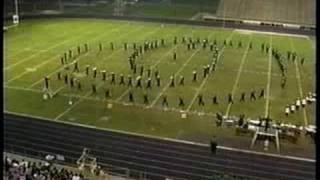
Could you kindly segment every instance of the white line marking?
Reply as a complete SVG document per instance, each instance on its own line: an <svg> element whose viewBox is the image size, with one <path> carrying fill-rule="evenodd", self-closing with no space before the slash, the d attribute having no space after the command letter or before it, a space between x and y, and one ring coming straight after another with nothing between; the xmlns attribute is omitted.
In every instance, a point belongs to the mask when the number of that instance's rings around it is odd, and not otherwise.
<svg viewBox="0 0 320 180"><path fill-rule="evenodd" d="M68 98L79 98L92 101L99 102L103 102L107 101L108 102L117 104L125 106L131 105L130 106L145 108L147 107L143 104L136 103L132 104L130 104L123 102L118 102L113 100L109 100L99 99L91 97L85 97L81 95L71 95L66 93L59 93L59 90L65 86L61 86L59 89L54 92L54 93L58 94L58 92L60 97L61 96ZM42 90L27 88L15 86L12 86L4 85L5 88L18 90L34 92L35 93L43 93L43 91ZM181 111L181 110L173 108L167 108L157 107L153 107L153 109L161 111L168 111L180 113ZM197 115L200 113L197 111L190 111L187 113ZM211 113L203 113L203 115L210 116L215 116L215 114Z"/></svg>
<svg viewBox="0 0 320 180"><path fill-rule="evenodd" d="M88 52L90 53L87 53L83 56L78 56L74 61L78 62L79 61L90 54L91 54L92 51ZM64 67L61 67L52 72L47 76L51 77L54 73L55 74L60 71L64 69ZM38 84L39 83L43 81L43 79L39 79L39 80L30 85L29 88L31 88ZM119 30L119 28L118 28L116 29L115 29L106 34L103 34L102 37L103 37L109 34ZM134 31L130 31L124 35L126 36L131 33L136 31L136 30ZM94 41L99 38L102 38L99 36L95 38L91 41ZM117 50L111 54L109 56L121 50L119 49Z"/></svg>
<svg viewBox="0 0 320 180"><path fill-rule="evenodd" d="M15 53L12 53L5 58L5 59L9 59L14 58L14 57L27 51L38 52L47 52L47 50L39 49L40 48L36 46L36 49L34 46L31 51L30 47L26 47ZM64 35L67 35L66 31L65 33L64 31L62 34L54 38L61 38L66 36ZM24 39L20 41L25 41L29 39ZM27 35L22 35L25 36ZM7 41L6 39L5 41ZM4 44L6 44L5 42Z"/></svg>
<svg viewBox="0 0 320 180"><path fill-rule="evenodd" d="M27 71L26 71L8 80L6 83L10 83L10 82L20 78L24 75L31 72ZM34 68L38 68L41 67L46 64L52 61L52 59L58 58L61 55L57 55L57 56L51 58L34 67ZM118 27L117 29L109 32L110 33L99 35L101 36L96 36L95 38L90 41L93 42L97 39L101 38L107 35L112 32L117 31L118 31ZM41 79L35 83L31 85L31 87L40 82L41 82ZM63 67L60 68L53 72L57 72L63 69ZM89 54L87 53L84 55L86 56ZM75 58L77 59L81 57L80 55L79 57Z"/></svg>
<svg viewBox="0 0 320 180"><path fill-rule="evenodd" d="M271 80L272 64L272 35L270 35L270 45L269 56L268 73L268 77L266 91L266 98L265 113L265 117L268 117L269 113L270 96L270 92Z"/></svg>
<svg viewBox="0 0 320 180"><path fill-rule="evenodd" d="M18 26L18 24L13 24L15 25L5 26L4 25L3 30L7 30L12 28Z"/></svg>
<svg viewBox="0 0 320 180"><path fill-rule="evenodd" d="M299 94L300 94L300 98L303 98L303 92L301 80L299 66L298 68L298 64L297 60L298 62L297 58L294 62L295 63L296 75L297 80L298 84ZM305 126L308 126L308 122L307 117L306 110L307 109L303 108L303 113ZM291 37L290 40L291 49L295 51L295 50Z"/></svg>
<svg viewBox="0 0 320 180"><path fill-rule="evenodd" d="M12 78L5 82L5 83L9 83L15 80L20 78L26 74L30 73L30 71L24 71L24 72ZM44 61L36 66L33 67L36 69L50 62L54 59L59 57L61 55L56 55L58 56L55 56L45 61ZM100 37L99 35L97 38L94 39L96 39ZM71 40L70 38L69 41ZM47 51L46 49L45 52ZM40 53L35 53L38 54ZM78 39L77 37L76 39Z"/></svg>
<svg viewBox="0 0 320 180"><path fill-rule="evenodd" d="M161 59L160 57L157 62L150 67L151 71L152 70L166 57L175 49L182 44L178 44L180 45L176 45L170 49L167 53L162 56L161 55ZM125 92L120 95L116 100L116 102L118 102L129 92L131 88L128 88ZM177 29L175 32L178 31ZM171 36L173 35L168 35Z"/></svg>
<svg viewBox="0 0 320 180"><path fill-rule="evenodd" d="M207 76L202 82L200 86L197 88L196 92L191 101L186 110L186 112L189 112L192 106L200 92L203 88L209 78L209 76ZM235 31L232 31L226 41L229 42L230 39L232 39L232 35L233 37ZM224 52L225 48L225 46L224 46L218 56L217 60L219 60L221 56ZM216 68L217 70L217 66L216 64ZM211 69L210 70L211 72Z"/></svg>
<svg viewBox="0 0 320 180"><path fill-rule="evenodd" d="M82 36L78 36L78 37L76 36L75 38L71 38L49 47L49 48L42 50L44 51L39 51L28 57L18 61L18 62L8 66L3 69L8 70L22 63L31 59L39 54L44 53L56 48L57 47L62 45L68 42L73 41L77 39L79 39L83 37L83 36L91 33L94 31L89 31ZM56 58L60 56L59 54L58 56L52 57L55 58ZM52 59L51 57L50 59Z"/></svg>
<svg viewBox="0 0 320 180"><path fill-rule="evenodd" d="M63 116L67 113L71 111L74 107L84 100L84 98L82 99L80 99L70 106L70 107L60 114L55 118L54 119L55 121L59 119L59 118ZM91 95L89 94L92 94L92 92L90 91L84 95L85 98ZM96 87L97 89L103 85L103 82L100 82L102 83L98 83L100 84Z"/></svg>
<svg viewBox="0 0 320 180"><path fill-rule="evenodd" d="M150 106L147 107L153 107L158 100L168 88L170 86L170 82L169 81L166 85L158 95L153 101ZM196 53L200 51L200 49L199 49L195 51L187 60L179 69L174 75L174 76L178 75L191 60Z"/></svg>
<svg viewBox="0 0 320 180"><path fill-rule="evenodd" d="M147 33L147 36L146 34L144 38L148 37L150 35L155 33L161 29L157 28L156 29ZM112 56L116 53L121 51L121 49L118 49L118 50L108 56L109 57L105 59L107 59ZM123 68L124 70L126 66L122 66L122 69L119 71L122 72ZM130 34L129 32L126 36L129 34ZM130 87L129 89L126 91L129 91ZM125 36L120 37L122 38ZM98 91L98 88L97 89Z"/></svg>
<svg viewBox="0 0 320 180"><path fill-rule="evenodd" d="M76 102L65 111L56 117L55 120L56 120L63 116L71 110L84 99L81 99ZM146 38L147 37L152 34L153 34L158 31L160 30L160 28L156 28L156 29L147 33L147 35L145 35L141 38L140 39ZM96 87L97 91L103 84L103 82L102 82ZM131 33L136 31L131 31L131 32L126 34L126 36L121 36L120 39L125 37ZM88 92L84 97L88 97L91 93L92 92ZM115 54L114 53L112 54L111 55L111 56Z"/></svg>
<svg viewBox="0 0 320 180"><path fill-rule="evenodd" d="M237 74L237 75L232 91L231 96L234 97L234 94L237 88L240 78L240 77L243 67L245 61L249 50L249 46L252 38L252 35L250 35L249 41L245 52L242 58L240 65L239 70ZM232 103L229 103L227 107L227 109L225 115L226 116L228 116L232 105Z"/></svg>

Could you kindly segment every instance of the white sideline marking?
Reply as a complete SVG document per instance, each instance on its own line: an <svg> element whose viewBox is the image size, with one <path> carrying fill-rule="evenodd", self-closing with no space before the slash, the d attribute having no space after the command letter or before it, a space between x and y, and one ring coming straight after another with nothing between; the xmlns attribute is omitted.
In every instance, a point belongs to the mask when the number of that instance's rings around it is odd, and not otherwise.
<svg viewBox="0 0 320 180"><path fill-rule="evenodd" d="M270 40L269 57L268 74L268 78L266 90L266 100L265 113L265 117L268 117L269 113L270 96L270 91L271 81L271 77L272 61L272 35L270 36Z"/></svg>
<svg viewBox="0 0 320 180"><path fill-rule="evenodd" d="M56 120L55 122L72 125L75 126L101 130L119 133L137 136L163 140L181 143L185 144L189 144L201 146L206 147L210 147L209 144L197 143L189 141L175 139L169 138L162 138L157 136L147 135L135 133L124 131L113 129L97 127L98 126L87 125L79 123L75 123L66 121ZM251 154L263 155L268 156L286 159L290 159L302 161L311 162L316 162L316 160L308 158L304 158L292 156L288 156L284 155L267 153L259 152L248 150L241 149L228 147L224 146L217 146L218 149L228 150L230 151L241 152ZM24 116L32 118L41 119L52 122L52 119L45 117L33 115L22 113L14 112L6 110L3 112L15 115Z"/></svg>
<svg viewBox="0 0 320 180"><path fill-rule="evenodd" d="M173 51L173 50L177 48L177 46L178 46L180 45L176 45L170 49L167 53L162 56L161 57L155 64L150 67L151 71L152 70L167 56L169 56L167 55ZM116 100L116 102L118 102L129 92L131 88L128 88L125 92L120 95ZM177 29L175 32L178 31Z"/></svg>
<svg viewBox="0 0 320 180"><path fill-rule="evenodd" d="M84 100L85 99L80 99L77 101L68 108L63 112L53 119L55 120L55 121L59 119L59 118L63 116L67 113L71 111L74 107ZM89 91L90 92L86 93L84 97L86 97L91 96L89 95L93 92ZM103 82L101 82L97 87L97 89L103 85Z"/></svg>
<svg viewBox="0 0 320 180"><path fill-rule="evenodd" d="M42 50L44 51L39 51L28 57L19 61L18 62L8 66L3 69L8 70L26 61L27 61L36 56L39 54L47 52L55 48L68 42L72 40L74 40L82 38L82 36L79 36L79 37L68 39L64 41L62 41L62 42L49 47L49 48ZM84 34L89 34L93 32L91 31L90 31ZM59 55L55 57L53 58L59 57ZM50 59L52 59L51 57Z"/></svg>
<svg viewBox="0 0 320 180"><path fill-rule="evenodd" d="M101 36L99 36L91 40L93 42L97 39L105 36L119 30L122 27L118 27L118 28L113 30L106 34L104 34ZM74 61L78 62L79 61L90 54L91 54L92 51L91 51L87 53L83 56L78 56ZM51 77L54 74L62 70L63 69L65 68L63 67L61 67L52 72L47 76ZM44 79L39 79L39 80L30 85L29 88L32 88L33 87L42 81ZM136 32L134 31L129 31L125 36L133 32ZM116 52L120 50L119 48L118 50L117 50L114 52L112 52L112 54Z"/></svg>
<svg viewBox="0 0 320 180"><path fill-rule="evenodd" d="M300 72L298 65L297 59L294 61L295 65L296 73L296 77L298 82L298 86L299 90L300 98L303 98L303 92L302 85L301 81ZM303 113L305 126L308 126L308 122L307 117L306 110L307 109L303 108ZM290 37L290 41L291 49L294 50L295 50L293 43L291 38Z"/></svg>
<svg viewBox="0 0 320 180"><path fill-rule="evenodd" d="M158 100L168 88L170 85L170 80L158 95L152 102L150 106L147 107L153 107ZM200 49L199 49L195 51L187 60L179 69L174 75L174 76L178 75L191 60L196 53L200 51Z"/></svg>
<svg viewBox="0 0 320 180"><path fill-rule="evenodd" d="M252 37L252 34L249 39L247 47L245 52L242 58L240 65L239 70L237 74L236 80L233 87L231 95L232 97L232 99L237 88L237 86L239 82L240 77L243 67L245 61L248 53L249 47ZM227 109L225 115L226 116L230 115L229 114L232 103L229 103L227 107Z"/></svg>
<svg viewBox="0 0 320 180"><path fill-rule="evenodd" d="M3 30L7 30L12 28L18 26L18 24L16 24L12 25L3 27Z"/></svg>
<svg viewBox="0 0 320 180"><path fill-rule="evenodd" d="M203 88L209 78L209 74L202 82L198 89L197 90L193 98L188 106L186 110L186 112L189 112L193 104L200 92ZM221 56L224 52L225 46L224 46L219 54L218 58L216 59L219 60ZM230 38L231 40L233 35L234 35L234 31L232 31L232 32L229 36L226 41L229 42ZM216 70L217 68L217 63L216 65ZM211 69L210 70L211 72Z"/></svg>

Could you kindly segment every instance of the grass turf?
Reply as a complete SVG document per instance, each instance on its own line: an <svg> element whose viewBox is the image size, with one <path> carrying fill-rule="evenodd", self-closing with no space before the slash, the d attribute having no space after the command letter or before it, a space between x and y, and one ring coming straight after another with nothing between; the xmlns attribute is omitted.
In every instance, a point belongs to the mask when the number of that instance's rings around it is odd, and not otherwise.
<svg viewBox="0 0 320 180"><path fill-rule="evenodd" d="M277 122L290 123L300 125L315 124L315 110L314 105L308 106L305 112L301 110L285 118L283 110L286 104L291 103L299 96L315 90L315 42L310 39L274 35L246 34L227 29L197 27L180 25L164 25L149 23L103 20L66 19L50 20L25 20L17 27L11 29L4 34L5 42L5 59L4 63L5 87L5 111L15 112L50 118L56 120L69 121L101 127L159 136L205 142L214 134L227 137L233 135L223 128L217 128L214 123L215 117L211 115L219 111L223 114L236 115L243 113L248 117L255 118L265 115L266 109L271 118ZM145 69L150 68L159 70L162 82L160 88L153 86L151 90L132 88L135 99L135 105L125 105L128 101L128 87L119 85L118 75L122 73L126 76L131 73L127 58L132 52L132 42L141 43L161 38L165 39L166 45L145 54L137 60L138 66L144 65ZM76 47L80 44L83 51L83 43L89 43L89 52L80 55L69 61L78 60L82 72L74 75L83 83L82 91L68 88L62 81L57 81L57 72L70 73L62 68L60 64L60 57L71 48L76 55ZM261 53L260 46L262 42L267 43L283 52L294 49L300 56L307 57L303 66L298 63L288 62L288 77L286 87L283 91L280 87L281 76L279 68L274 59L270 60L268 53ZM202 76L202 67L210 62L212 54L209 49L203 50L199 45L197 49L188 51L185 45L180 43L182 36L197 38L208 38L211 43L215 38L222 53L217 65L217 70L204 80ZM113 72L117 74L117 85L110 85L110 80L103 82L100 73L96 79L84 76L84 70L86 65L98 67L98 71L105 69L108 73ZM250 91L255 90L259 92L261 88L267 89L270 79L270 93L269 104L267 108L267 98L239 103L239 99L242 92L246 92L248 97ZM50 85L52 91L60 90L54 98L46 101L42 99L43 79L47 75L51 76ZM181 74L185 77L185 86L167 87L170 75L176 75L176 81ZM113 106L110 110L103 94L107 88L111 89ZM161 98L163 94L167 95L171 111L164 111L161 105ZM148 93L150 102L154 106L146 109L143 103L143 93ZM196 99L198 94L203 94L206 106L200 107ZM230 106L227 102L227 93L234 93L235 103ZM181 119L179 110L186 110L192 113L185 119ZM184 97L186 106L181 109L178 105L178 96ZM198 82L191 82L193 69L198 71ZM98 86L97 95L90 94L92 82ZM225 39L233 40L233 47L222 45ZM211 99L214 95L218 96L219 105L213 105ZM174 36L178 37L179 42L176 46L172 44ZM126 52L123 48L123 42L129 43L129 48ZM110 41L116 45L113 52L109 47ZM177 51L177 59L173 61L172 56L173 51ZM69 106L70 95L73 96L74 105ZM103 51L99 52L98 43L103 43ZM248 44L251 40L254 49L248 50ZM237 49L237 44L241 39L243 47ZM207 113L199 116L198 112ZM145 71L143 79L147 76Z"/></svg>

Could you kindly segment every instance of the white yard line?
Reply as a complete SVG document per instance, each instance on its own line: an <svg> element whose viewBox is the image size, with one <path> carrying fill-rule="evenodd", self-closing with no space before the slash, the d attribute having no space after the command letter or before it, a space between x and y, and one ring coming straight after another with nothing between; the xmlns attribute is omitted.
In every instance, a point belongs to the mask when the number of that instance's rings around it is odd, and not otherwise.
<svg viewBox="0 0 320 180"><path fill-rule="evenodd" d="M270 96L270 92L271 80L272 64L272 35L270 35L270 45L269 56L268 73L268 77L266 91L266 98L265 113L265 117L268 117L269 113Z"/></svg>
<svg viewBox="0 0 320 180"><path fill-rule="evenodd" d="M166 57L175 49L182 44L178 44L180 45L176 45L170 49L167 53L162 56L161 55L161 59L160 57L157 62L150 67L151 71L152 70ZM129 92L131 88L129 87L128 89L117 98L116 97L116 102L118 102ZM178 31L177 29L175 32ZM171 36L170 34L169 36Z"/></svg>
<svg viewBox="0 0 320 180"><path fill-rule="evenodd" d="M56 117L55 120L56 120L63 116L70 111L84 99L81 99L76 102L65 111ZM147 35L143 36L143 38L145 38L152 34L153 34L161 29L159 28L155 28L155 30L148 32ZM96 87L97 91L104 83L102 82ZM87 97L92 93L90 92L88 92L84 97L86 98ZM126 36L121 36L120 39L125 37L130 34L130 33L127 33ZM134 32L136 31L131 31L131 34L133 32ZM115 54L113 52L113 54L111 56Z"/></svg>
<svg viewBox="0 0 320 180"><path fill-rule="evenodd" d="M73 104L63 112L53 119L56 120L57 120L69 112L77 105L85 99L83 98L84 99L80 99ZM92 94L92 92L90 91L84 95L85 98L91 95L89 94ZM97 87L97 89L103 85L103 82L101 82Z"/></svg>
<svg viewBox="0 0 320 180"><path fill-rule="evenodd" d="M26 74L30 73L30 71L24 71L24 72L6 81L5 83L10 83L10 82L20 78ZM60 57L60 55L58 55L56 56L51 58L32 68L36 68L36 69L43 66L44 65L52 61L52 60ZM91 39L91 42L93 42L97 39L101 38L107 35L112 32L117 31L118 31L119 28L118 28L114 30L109 32L110 33L99 35L101 36L97 36L93 39ZM32 84L31 87L36 84L40 82L41 82L41 78L37 83ZM63 69L63 67L60 68L55 71L55 72L59 71ZM86 56L89 54L87 53L85 56ZM78 56L77 59L79 58Z"/></svg>
<svg viewBox="0 0 320 180"><path fill-rule="evenodd" d="M146 34L144 38L149 36L149 35L153 34L161 29L157 28L156 29L148 33L147 32L147 36ZM120 49L118 49L118 50L108 56L109 57L105 59L107 59L112 56L116 53L122 50ZM120 72L126 67L127 66L123 66ZM122 36L121 38L125 37L126 36ZM128 32L127 36L129 34ZM98 88L97 89L98 91Z"/></svg>
<svg viewBox="0 0 320 180"><path fill-rule="evenodd" d="M269 74L268 69L267 71L263 71L261 68L261 71L246 70L242 70L242 73L247 73L251 74L264 75L268 76ZM281 74L275 73L271 73L271 76L278 77L282 76ZM231 69L231 71L236 72L240 71L238 70L240 69ZM296 78L296 76L286 76L289 78ZM221 67L218 69L223 70L227 68L225 68ZM228 70L230 70L229 68Z"/></svg>
<svg viewBox="0 0 320 180"><path fill-rule="evenodd" d="M197 89L195 94L187 108L186 110L187 114L190 110L197 97L202 90L204 86L209 78L209 76L205 77L207 78L204 78L201 84ZM224 52L225 48L225 46L224 46L218 56L217 60L219 60L221 56ZM233 35L234 35L234 31L232 31L232 32L229 36L226 41L229 42L230 38L231 40ZM216 68L217 70L217 66L216 64ZM210 70L211 72L211 69Z"/></svg>
<svg viewBox="0 0 320 180"><path fill-rule="evenodd" d="M71 41L73 41L77 39L83 38L84 35L90 34L94 31L92 30L93 31L89 31L82 36L76 36L75 38L71 38L61 42L49 47L50 48L47 48L41 51L39 51L28 57L18 61L18 62L8 66L4 68L4 70L8 70L22 63L27 61L40 54L45 53L62 45ZM60 57L59 56L59 55L55 57L52 58ZM50 59L52 59L51 57Z"/></svg>
<svg viewBox="0 0 320 180"><path fill-rule="evenodd" d="M4 88L12 89L17 90L29 91L37 93L43 93L43 91L35 89L26 88L17 86L12 86L4 85Z"/></svg>
<svg viewBox="0 0 320 180"><path fill-rule="evenodd" d="M119 30L119 28L115 29L106 34L104 34L100 37L100 36L93 39L92 41L95 41L97 39L105 36L111 33ZM74 61L78 62L79 61L90 54L91 54L92 50L91 52L87 53L83 56L81 56L77 57ZM60 71L64 69L64 67L61 67L56 70L52 72L47 76L51 77L54 73L55 74ZM29 88L31 88L38 84L39 83L43 81L42 77L41 79L40 79L29 86ZM133 31L130 31L124 35L127 36L128 34L132 34L131 33L136 31L137 30ZM112 55L117 52L121 50L119 49L117 50L108 56ZM122 37L121 35L120 39Z"/></svg>
<svg viewBox="0 0 320 180"><path fill-rule="evenodd" d="M66 87L64 86L59 87L57 90L56 89L53 93L53 95L57 94L59 92Z"/></svg>
<svg viewBox="0 0 320 180"><path fill-rule="evenodd" d="M168 88L170 86L170 82L169 81L166 85L158 95L152 102L150 106L148 106L148 108L152 108L158 100ZM186 61L179 69L174 75L175 76L179 74L191 60L196 53L200 51L200 49L199 49L195 51Z"/></svg>
<svg viewBox="0 0 320 180"><path fill-rule="evenodd" d="M26 74L31 73L31 71L29 71L25 70L24 72L18 75L13 77L5 82L5 84L7 84L15 80L20 78ZM55 57L53 57L51 58L45 61L44 61L41 63L33 67L35 69L39 68L44 65L48 63L54 59L58 58L59 56L59 55Z"/></svg>
<svg viewBox="0 0 320 180"><path fill-rule="evenodd" d="M252 35L250 35L249 41L245 52L242 58L239 69L234 85L231 93L231 96L234 97L234 94L237 88L240 78L243 67L245 61L249 50L249 46L252 38ZM227 107L227 109L225 115L226 116L228 116L232 105L232 103L229 103Z"/></svg>
<svg viewBox="0 0 320 180"><path fill-rule="evenodd" d="M300 98L303 98L303 92L301 80L300 71L299 69L297 60L294 61L296 73L296 80L297 78L299 92ZM308 126L308 123L306 110L307 109L303 108L303 113L305 126ZM295 50L291 37L290 40L291 49L295 51Z"/></svg>
<svg viewBox="0 0 320 180"><path fill-rule="evenodd" d="M72 95L65 93L60 93L58 94L58 90L53 93L56 93L60 96L68 98L76 98L93 101L98 102L108 102L117 104L125 106L131 106L143 108L147 107L143 104L136 103L134 104L130 104L122 102L118 102L113 100L104 100L103 98L99 99L92 97L86 97L82 95ZM11 89L25 91L29 91L31 92L43 94L43 91L38 89L34 89L21 87L17 86L11 86L5 85L4 87L8 89ZM172 108L168 109L157 107L153 107L153 109L161 111L175 112L179 112L180 114L180 110L178 109ZM202 113L201 111L202 116L203 115L210 116L215 116L215 114L211 113ZM200 112L196 111L190 111L189 114L199 114ZM61 88L60 86L59 90ZM63 85L62 87L64 87Z"/></svg>
<svg viewBox="0 0 320 180"><path fill-rule="evenodd" d="M10 59L14 57L19 55L20 54L24 53L26 51L32 51L31 49L39 49L35 51L40 53L42 51L48 52L45 50L41 49L40 50L38 46L35 47L37 48L33 47L30 49L30 47L26 47L22 49L21 50L16 52L17 53L12 53L6 57L4 58L6 59ZM67 31L64 32L60 35L54 38L60 38L65 37L67 33L65 32ZM24 39L20 41L24 41L27 39ZM6 42L8 40L3 40ZM4 44L5 45L7 43L4 43ZM25 36L24 34L23 36Z"/></svg>

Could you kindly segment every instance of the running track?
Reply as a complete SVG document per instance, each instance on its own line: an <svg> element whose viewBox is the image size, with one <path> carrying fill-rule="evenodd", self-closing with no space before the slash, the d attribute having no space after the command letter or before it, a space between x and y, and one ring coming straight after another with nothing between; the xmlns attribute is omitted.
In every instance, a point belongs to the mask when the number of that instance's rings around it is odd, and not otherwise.
<svg viewBox="0 0 320 180"><path fill-rule="evenodd" d="M65 163L74 164L81 155L83 148L89 148L91 151L91 155L97 157L97 162L103 167L111 166L125 168L135 171L145 172L148 179L164 179L163 177L170 177L176 179L213 180L212 176L217 172L226 172L241 176L251 176L259 179L308 180L315 179L315 162L289 159L221 149L218 149L217 154L211 155L209 146L203 146L199 145L165 140L125 134L72 125L68 124L14 115L5 114L4 119L4 151L43 158L47 154L59 154L65 156ZM132 176L138 175L133 173Z"/></svg>

